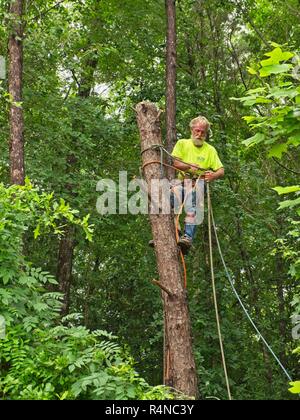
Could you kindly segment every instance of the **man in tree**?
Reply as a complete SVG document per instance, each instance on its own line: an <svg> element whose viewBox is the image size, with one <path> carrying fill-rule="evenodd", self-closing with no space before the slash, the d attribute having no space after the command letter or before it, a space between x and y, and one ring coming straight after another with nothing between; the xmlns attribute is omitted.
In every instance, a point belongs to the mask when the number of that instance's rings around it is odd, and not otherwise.
<svg viewBox="0 0 300 420"><path fill-rule="evenodd" d="M197 192L197 180L201 177L207 182L211 182L224 176L224 169L217 152L215 148L206 142L209 138L210 124L208 120L203 116L199 116L190 122L191 138L179 140L174 147L172 154L174 158L174 165L178 171L178 177L173 188L173 199L171 198L174 205L174 199L185 196L185 201L190 203L185 207L186 213L184 231L184 235L180 237L178 244L185 253L188 251L192 244L196 232L197 198L196 196ZM191 179L193 182L183 182L187 179ZM187 188L187 184L193 187L194 188Z"/></svg>

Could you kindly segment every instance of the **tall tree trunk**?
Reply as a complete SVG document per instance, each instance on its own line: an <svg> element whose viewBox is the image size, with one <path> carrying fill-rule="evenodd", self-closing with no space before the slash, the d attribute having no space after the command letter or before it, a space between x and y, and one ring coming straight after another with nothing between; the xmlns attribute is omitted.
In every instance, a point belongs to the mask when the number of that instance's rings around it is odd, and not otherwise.
<svg viewBox="0 0 300 420"><path fill-rule="evenodd" d="M162 286L164 306L166 334L169 348L168 359L168 384L187 395L196 397L198 392L196 370L192 347L191 331L186 291L183 284L183 277L178 255L173 216L169 214L151 214L150 219L155 246L157 263L160 280L158 285ZM136 106L137 118L141 139L141 146L143 153L143 165L158 159L158 152L148 148L155 144L162 144L158 110L151 102L142 102ZM153 163L144 168L146 180L149 186L152 179L160 180L160 165Z"/></svg>
<svg viewBox="0 0 300 420"><path fill-rule="evenodd" d="M69 226L65 228L64 235L61 239L59 247L57 273L57 277L59 284L59 290L64 294L63 302L63 306L61 310L61 315L63 316L68 315L70 303L70 292L72 280L72 271L74 251L76 243L75 230L73 227ZM83 67L78 86L78 91L77 95L83 100L89 98L94 82L94 72L97 66L98 61L96 57L91 59L87 59ZM70 153L66 158L67 172L75 172L74 168L75 168L78 161L77 157L74 153ZM66 190L68 190L71 196L76 196L76 186L73 183L65 185Z"/></svg>
<svg viewBox="0 0 300 420"><path fill-rule="evenodd" d="M221 47L222 43L222 38L221 27L222 21L219 20L217 15L212 14L209 5L206 9L210 27L212 43L212 51L213 73L213 100L217 113L220 117L218 119L218 123L220 127L222 140L226 146L226 126L224 121L225 111L222 104L221 91L222 93L221 85L222 81L221 79L223 72L221 66L224 65L224 56L223 51ZM226 156L226 148L224 148L223 152Z"/></svg>
<svg viewBox="0 0 300 420"><path fill-rule="evenodd" d="M10 164L10 182L13 184L24 185L25 179L24 156L24 123L22 103L23 62L23 25L22 21L23 15L23 8L24 4L23 0L12 0L10 4L9 11L13 17L8 44L9 66L9 70L8 89L11 99L9 115L10 127L10 140L9 144Z"/></svg>
<svg viewBox="0 0 300 420"><path fill-rule="evenodd" d="M166 13L167 19L167 37L166 60L166 128L167 150L171 153L176 142L176 64L176 0L165 0ZM167 171L169 179L174 178L175 172L171 167Z"/></svg>
<svg viewBox="0 0 300 420"><path fill-rule="evenodd" d="M166 142L167 150L171 153L176 142L176 0L165 0L165 5L167 21L166 48ZM163 381L165 385L169 382L168 373L169 375L169 356L170 352L167 333L167 317L164 310L164 376ZM168 178L171 179L175 177L175 169L168 167L167 170ZM168 158L168 164L172 163L170 158Z"/></svg>

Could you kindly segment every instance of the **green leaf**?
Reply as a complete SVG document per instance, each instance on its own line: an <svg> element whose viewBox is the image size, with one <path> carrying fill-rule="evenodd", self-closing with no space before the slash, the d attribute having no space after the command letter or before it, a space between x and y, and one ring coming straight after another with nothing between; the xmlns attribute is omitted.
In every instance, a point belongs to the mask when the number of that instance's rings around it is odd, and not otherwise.
<svg viewBox="0 0 300 420"><path fill-rule="evenodd" d="M244 103L245 106L253 106L254 104L265 103L271 103L272 101L262 96L259 96L255 94L253 94L248 96L239 98L230 98L233 100L237 100Z"/></svg>
<svg viewBox="0 0 300 420"><path fill-rule="evenodd" d="M300 394L300 381L296 381L294 382L290 382L291 388L289 388L289 392L291 392L293 394Z"/></svg>
<svg viewBox="0 0 300 420"><path fill-rule="evenodd" d="M281 49L282 45L272 41L270 44L275 48L280 47ZM266 53L265 55L267 55Z"/></svg>
<svg viewBox="0 0 300 420"><path fill-rule="evenodd" d="M280 59L280 61L286 61L294 57L295 55L294 53L290 52L286 52L282 53L282 55Z"/></svg>
<svg viewBox="0 0 300 420"><path fill-rule="evenodd" d="M275 191L280 195L287 194L294 192L300 191L300 185L295 185L297 186L281 187L277 187L271 188Z"/></svg>
<svg viewBox="0 0 300 420"><path fill-rule="evenodd" d="M286 208L292 208L296 206L300 205L300 197L294 200L287 200L283 202L281 202L279 207L277 208L280 210Z"/></svg>
<svg viewBox="0 0 300 420"><path fill-rule="evenodd" d="M265 65L268 66L271 64L276 64L281 62L282 61L286 61L295 56L294 55L294 54L290 52L283 52L281 48L278 46L272 51L265 54L265 56L270 57L268 60L265 60L260 63L263 65L262 63L266 63Z"/></svg>
<svg viewBox="0 0 300 420"><path fill-rule="evenodd" d="M261 133L257 133L256 135L245 140L241 143L243 144L247 147L251 147L264 141L265 139L265 135Z"/></svg>
<svg viewBox="0 0 300 420"><path fill-rule="evenodd" d="M244 116L243 118L248 124L256 120L256 117L254 116Z"/></svg>
<svg viewBox="0 0 300 420"><path fill-rule="evenodd" d="M289 136L288 144L292 144L292 145L297 147L300 143L300 133L294 135L290 137Z"/></svg>
<svg viewBox="0 0 300 420"><path fill-rule="evenodd" d="M272 103L272 100L262 97L257 97L255 101L256 104L268 103Z"/></svg>
<svg viewBox="0 0 300 420"><path fill-rule="evenodd" d="M270 93L267 97L281 98L286 97L293 98L299 95L298 89L281 89L277 87L270 90Z"/></svg>
<svg viewBox="0 0 300 420"><path fill-rule="evenodd" d="M269 59L261 61L260 63L262 67L270 66L271 65L280 63L278 61L271 58L269 58Z"/></svg>
<svg viewBox="0 0 300 420"><path fill-rule="evenodd" d="M252 95L256 93L262 93L266 92L266 88L262 87L254 89L249 89L247 92L248 95Z"/></svg>
<svg viewBox="0 0 300 420"><path fill-rule="evenodd" d="M260 76L263 77L267 77L271 75L272 74L278 74L288 72L292 67L292 65L288 64L276 64L268 66L262 68L260 71Z"/></svg>
<svg viewBox="0 0 300 420"><path fill-rule="evenodd" d="M70 364L68 368L70 372L70 373L75 372L73 371L77 368L76 367L73 363L71 366Z"/></svg>
<svg viewBox="0 0 300 420"><path fill-rule="evenodd" d="M135 393L136 388L132 385L130 385L127 389L127 393L128 397L133 399L134 398L136 397L136 391Z"/></svg>
<svg viewBox="0 0 300 420"><path fill-rule="evenodd" d="M291 82L280 82L279 85L281 87L289 87L293 85L293 83Z"/></svg>
<svg viewBox="0 0 300 420"><path fill-rule="evenodd" d="M47 383L45 387L45 391L48 392L52 392L54 389L53 385L51 383Z"/></svg>
<svg viewBox="0 0 300 420"><path fill-rule="evenodd" d="M65 400L67 399L69 395L69 391L64 391L61 395L55 394L58 396L59 400Z"/></svg>
<svg viewBox="0 0 300 420"><path fill-rule="evenodd" d="M249 74L253 75L257 75L258 73L256 70L251 67L247 67L247 71L248 69Z"/></svg>
<svg viewBox="0 0 300 420"><path fill-rule="evenodd" d="M285 142L284 144L277 144L272 147L268 154L268 157L275 157L280 159L282 158L282 154L287 152L288 148L288 146Z"/></svg>
<svg viewBox="0 0 300 420"><path fill-rule="evenodd" d="M37 225L34 231L34 239L36 239L40 234L40 225Z"/></svg>

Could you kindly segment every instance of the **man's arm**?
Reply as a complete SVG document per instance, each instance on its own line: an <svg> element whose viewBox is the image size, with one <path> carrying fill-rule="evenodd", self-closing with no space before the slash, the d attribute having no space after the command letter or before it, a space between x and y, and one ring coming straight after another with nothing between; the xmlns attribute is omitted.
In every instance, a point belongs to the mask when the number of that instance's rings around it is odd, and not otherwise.
<svg viewBox="0 0 300 420"><path fill-rule="evenodd" d="M225 172L223 167L214 172L212 171L206 171L204 175L207 182L211 182L220 178L224 177Z"/></svg>
<svg viewBox="0 0 300 420"><path fill-rule="evenodd" d="M223 167L214 172L212 171L206 171L204 174L205 179L207 182L211 182L220 178L224 177L225 172ZM186 171L191 170L196 172L200 169L199 166L191 164L185 164L175 159L173 164L177 170L184 171Z"/></svg>
<svg viewBox="0 0 300 420"><path fill-rule="evenodd" d="M173 165L177 170L184 171L189 171L187 170L191 169L191 165L187 164L185 164L175 159L173 163Z"/></svg>
<svg viewBox="0 0 300 420"><path fill-rule="evenodd" d="M182 171L189 171L187 170L198 171L202 169L197 165L195 164L186 164L182 162L175 159L173 163L173 167L174 165L176 169Z"/></svg>

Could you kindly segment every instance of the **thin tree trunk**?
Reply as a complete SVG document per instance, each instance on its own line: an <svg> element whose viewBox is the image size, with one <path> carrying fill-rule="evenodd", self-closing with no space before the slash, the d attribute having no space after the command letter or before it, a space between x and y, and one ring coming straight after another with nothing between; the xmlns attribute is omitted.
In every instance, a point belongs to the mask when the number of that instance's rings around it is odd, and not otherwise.
<svg viewBox="0 0 300 420"><path fill-rule="evenodd" d="M64 231L64 235L60 241L59 252L58 256L57 277L59 284L59 290L63 295L63 305L61 309L61 315L65 316L69 313L70 297L70 290L72 279L72 270L74 251L75 246L74 231L74 226L67 226Z"/></svg>
<svg viewBox="0 0 300 420"><path fill-rule="evenodd" d="M165 0L166 13L167 17L167 45L166 68L166 110L167 150L171 153L176 142L176 9L175 0ZM174 172L170 167L168 173L168 174L174 177ZM170 173L171 170L173 173Z"/></svg>
<svg viewBox="0 0 300 420"><path fill-rule="evenodd" d="M209 22L212 40L213 81L213 101L217 112L220 116L224 116L225 114L222 104L221 91L222 91L220 86L222 73L221 65L224 61L223 52L220 46L222 45L222 37L220 33L220 23L217 18L213 15L208 6L207 10L207 14ZM226 146L226 126L222 117L218 119L218 123L220 127L222 139ZM223 152L226 153L226 147Z"/></svg>
<svg viewBox="0 0 300 420"><path fill-rule="evenodd" d="M23 13L23 0L12 0L10 4L9 12L14 16L14 20L10 29L10 34L8 44L9 65L8 88L11 100L9 113L10 129L10 140L9 144L10 164L10 182L13 184L24 185L25 179L24 156L24 121L22 103L23 63L23 25L22 21Z"/></svg>
<svg viewBox="0 0 300 420"><path fill-rule="evenodd" d="M84 305L83 309L84 317L84 324L86 328L90 328L90 303L90 299L93 294L95 287L93 281L93 277L89 279L88 273L90 269L90 265L89 263L86 267L86 272L85 277L87 280L87 285L85 290ZM97 256L94 263L93 274L94 276L99 270L100 260L100 256Z"/></svg>
<svg viewBox="0 0 300 420"><path fill-rule="evenodd" d="M60 242L58 257L57 276L59 284L59 289L64 295L63 302L63 306L61 310L61 315L63 316L68 315L70 303L70 292L72 280L72 271L74 251L76 243L75 230L73 227L69 226L65 228L64 235ZM78 97L84 100L89 97L93 86L94 78L94 74L98 61L96 57L92 59L87 59L82 72L78 86ZM67 157L67 173L75 172L75 168L78 161L77 157L74 153L70 153ZM76 196L76 186L72 183L65 185L66 190L68 190L71 196Z"/></svg>
<svg viewBox="0 0 300 420"><path fill-rule="evenodd" d="M166 142L167 150L171 153L176 142L176 62L176 0L165 0L165 5L167 21L167 33L166 40L167 38L166 51ZM167 324L167 317L164 310L164 382L165 386L170 381L169 377L169 361L170 351L167 333L168 329ZM175 176L175 169L168 167L167 170L168 178L172 180ZM171 164L170 158L168 158L168 163Z"/></svg>
<svg viewBox="0 0 300 420"><path fill-rule="evenodd" d="M198 392L197 389L197 379L195 363L192 348L191 331L186 291L183 284L183 277L178 255L173 216L170 214L151 214L150 219L155 246L158 270L160 279L159 283L167 292L163 292L164 309L166 322L165 323L168 347L168 385L171 386L187 395L196 397ZM162 144L159 117L159 113L155 105L149 102L142 102L136 106L137 118L141 139L141 146L143 153L143 161L144 165L149 162L158 159L158 152L153 150L148 150L153 144ZM146 180L149 186L152 179L160 179L160 165L155 163L145 166L144 170Z"/></svg>
<svg viewBox="0 0 300 420"><path fill-rule="evenodd" d="M248 13L246 8L242 8L242 11L244 15L245 19L251 26L263 43L264 43L265 47L270 48L271 46L270 42L266 39L258 27L257 27L252 19Z"/></svg>

